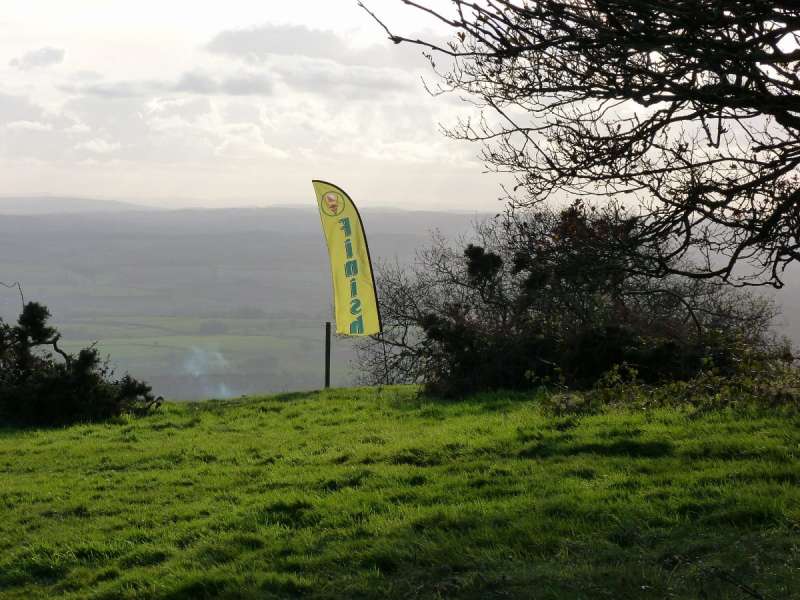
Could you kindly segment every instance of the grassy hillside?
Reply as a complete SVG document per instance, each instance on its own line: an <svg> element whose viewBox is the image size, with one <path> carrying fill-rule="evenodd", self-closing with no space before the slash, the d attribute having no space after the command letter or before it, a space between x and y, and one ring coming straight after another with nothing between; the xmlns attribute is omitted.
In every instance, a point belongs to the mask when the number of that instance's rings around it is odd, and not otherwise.
<svg viewBox="0 0 800 600"><path fill-rule="evenodd" d="M499 598L800 598L800 417L711 413L696 416L672 410L614 413L580 418L543 414L535 397L492 395L446 405L417 398L412 388L345 390L249 400L166 406L160 414L139 420L54 430L0 431L0 597L5 598Z"/></svg>

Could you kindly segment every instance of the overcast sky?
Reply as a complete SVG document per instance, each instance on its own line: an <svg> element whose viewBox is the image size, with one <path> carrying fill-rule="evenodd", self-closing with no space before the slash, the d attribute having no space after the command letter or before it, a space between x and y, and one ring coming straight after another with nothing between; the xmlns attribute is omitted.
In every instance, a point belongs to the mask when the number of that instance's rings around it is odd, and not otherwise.
<svg viewBox="0 0 800 600"><path fill-rule="evenodd" d="M391 205L417 208L497 210L498 178L482 173L476 146L445 140L437 128L468 109L454 98L430 98L419 79L430 70L419 49L391 44L377 25L351 0L227 0L223 2L194 2L174 0L29 0L7 3L0 17L0 195L45 194L117 199L172 206L221 206L308 202L312 194L310 178L323 178L342 184L362 205ZM434 23L395 0L372 0L369 5L402 33L426 31L441 36Z"/></svg>

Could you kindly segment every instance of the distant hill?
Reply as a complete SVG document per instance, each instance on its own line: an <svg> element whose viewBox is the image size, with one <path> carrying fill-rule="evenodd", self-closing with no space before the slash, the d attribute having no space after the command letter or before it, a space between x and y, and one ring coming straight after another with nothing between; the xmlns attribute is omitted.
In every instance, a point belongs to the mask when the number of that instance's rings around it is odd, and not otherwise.
<svg viewBox="0 0 800 600"><path fill-rule="evenodd" d="M0 198L0 213L6 217L0 221L0 233L27 230L42 232L65 231L69 232L167 234L176 235L187 234L263 232L276 232L288 234L310 234L322 240L318 213L314 206L276 206L231 208L155 209L119 202L110 202L102 210L92 208L92 201L65 202L62 210L47 210L43 204L37 213L35 205L28 206L27 212L3 209L3 200ZM362 208L361 212L370 242L378 233L409 234L427 239L430 231L437 230L448 236L455 236L470 230L473 222L492 217L494 213L427 211L410 211L382 208ZM96 201L99 208L104 202Z"/></svg>
<svg viewBox="0 0 800 600"><path fill-rule="evenodd" d="M280 205L253 207L165 209L118 201L71 197L4 197L0 196L0 214L9 218L0 223L0 232L32 228L42 231L76 230L112 232L171 233L175 234L207 232L226 233L261 231L320 234L319 219L312 200L308 205ZM368 233L400 233L426 236L430 231L437 230L447 235L458 235L470 229L473 222L491 217L494 213L406 210L383 207L362 207L362 215ZM118 219L123 212L126 218Z"/></svg>
<svg viewBox="0 0 800 600"><path fill-rule="evenodd" d="M49 196L9 197L0 197L0 215L39 215L52 214L101 213L142 210L159 210L127 202L71 197Z"/></svg>

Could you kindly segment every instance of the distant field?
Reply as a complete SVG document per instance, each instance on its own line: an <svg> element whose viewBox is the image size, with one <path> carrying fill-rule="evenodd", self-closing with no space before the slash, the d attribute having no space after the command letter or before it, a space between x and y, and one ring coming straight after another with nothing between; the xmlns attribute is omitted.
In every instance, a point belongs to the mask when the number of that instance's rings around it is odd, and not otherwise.
<svg viewBox="0 0 800 600"><path fill-rule="evenodd" d="M322 384L324 371L324 327L322 321L271 318L183 317L104 316L95 318L73 319L60 326L68 350L75 351L96 341L102 354L111 356L112 363L120 371L128 371L149 381L156 392L174 399L195 399L199 397L232 397L269 390L280 391L307 389ZM353 381L352 351L353 343L351 339L335 339L333 344L332 369L334 385L344 385Z"/></svg>
<svg viewBox="0 0 800 600"><path fill-rule="evenodd" d="M535 396L485 395L459 403L437 403L417 396L411 387L377 390L338 390L233 401L167 405L159 414L144 419L52 430L0 431L0 595L3 599L58 598L244 599L249 598L539 598L543 599L702 598L800 598L800 417L756 414L617 411L592 417L557 417L542 412Z"/></svg>
<svg viewBox="0 0 800 600"><path fill-rule="evenodd" d="M74 350L96 341L115 366L153 384L157 393L172 399L197 399L315 389L323 383L323 323L331 318L331 282L326 249L313 201L301 209L280 208L68 214L0 217L0 281L21 281L27 298L47 305L67 347ZM453 233L468 230L474 215L376 210L366 214L373 260L410 261L416 249L428 243L430 227ZM354 357L350 340L334 342L333 381L338 387L357 383L350 364ZM16 320L20 308L17 291L0 288L0 319Z"/></svg>

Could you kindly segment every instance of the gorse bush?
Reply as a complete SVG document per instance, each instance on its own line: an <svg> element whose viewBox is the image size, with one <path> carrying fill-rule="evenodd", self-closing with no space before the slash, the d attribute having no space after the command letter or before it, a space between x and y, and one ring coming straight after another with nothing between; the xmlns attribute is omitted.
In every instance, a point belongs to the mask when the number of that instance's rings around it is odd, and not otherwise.
<svg viewBox="0 0 800 600"><path fill-rule="evenodd" d="M793 366L788 356L758 356L745 353L743 361L735 372L724 372L709 363L706 368L690 378L653 385L643 382L635 369L625 364L612 367L590 389L561 391L551 390L541 396L543 409L559 415L595 414L618 407L646 409L683 407L695 414L728 409L745 410L768 408L773 411L784 411L795 415L800 408L800 370Z"/></svg>
<svg viewBox="0 0 800 600"><path fill-rule="evenodd" d="M629 365L642 383L655 384L692 379L711 365L723 376L739 372L744 354L768 357L784 349L770 337L769 326L776 312L772 302L739 289L674 275L657 279L643 273L625 246L636 243L630 221L620 212L595 210L579 203L557 212L547 209L508 214L477 226L473 240L460 252L441 237L435 237L433 245L420 253L413 268L380 265L377 280L384 324L384 335L366 341L358 352L366 383L424 382L429 392L449 396L496 388L521 389L542 385L559 385L575 389L590 389L617 365Z"/></svg>
<svg viewBox="0 0 800 600"><path fill-rule="evenodd" d="M16 325L11 325L0 320L0 424L50 425L102 420L128 413L138 414L147 412L158 406L162 400L153 396L150 386L127 375L115 380L107 364L102 361L95 347L84 348L73 356L59 348L60 334L47 324L50 314L46 307L33 301L25 304Z"/></svg>

